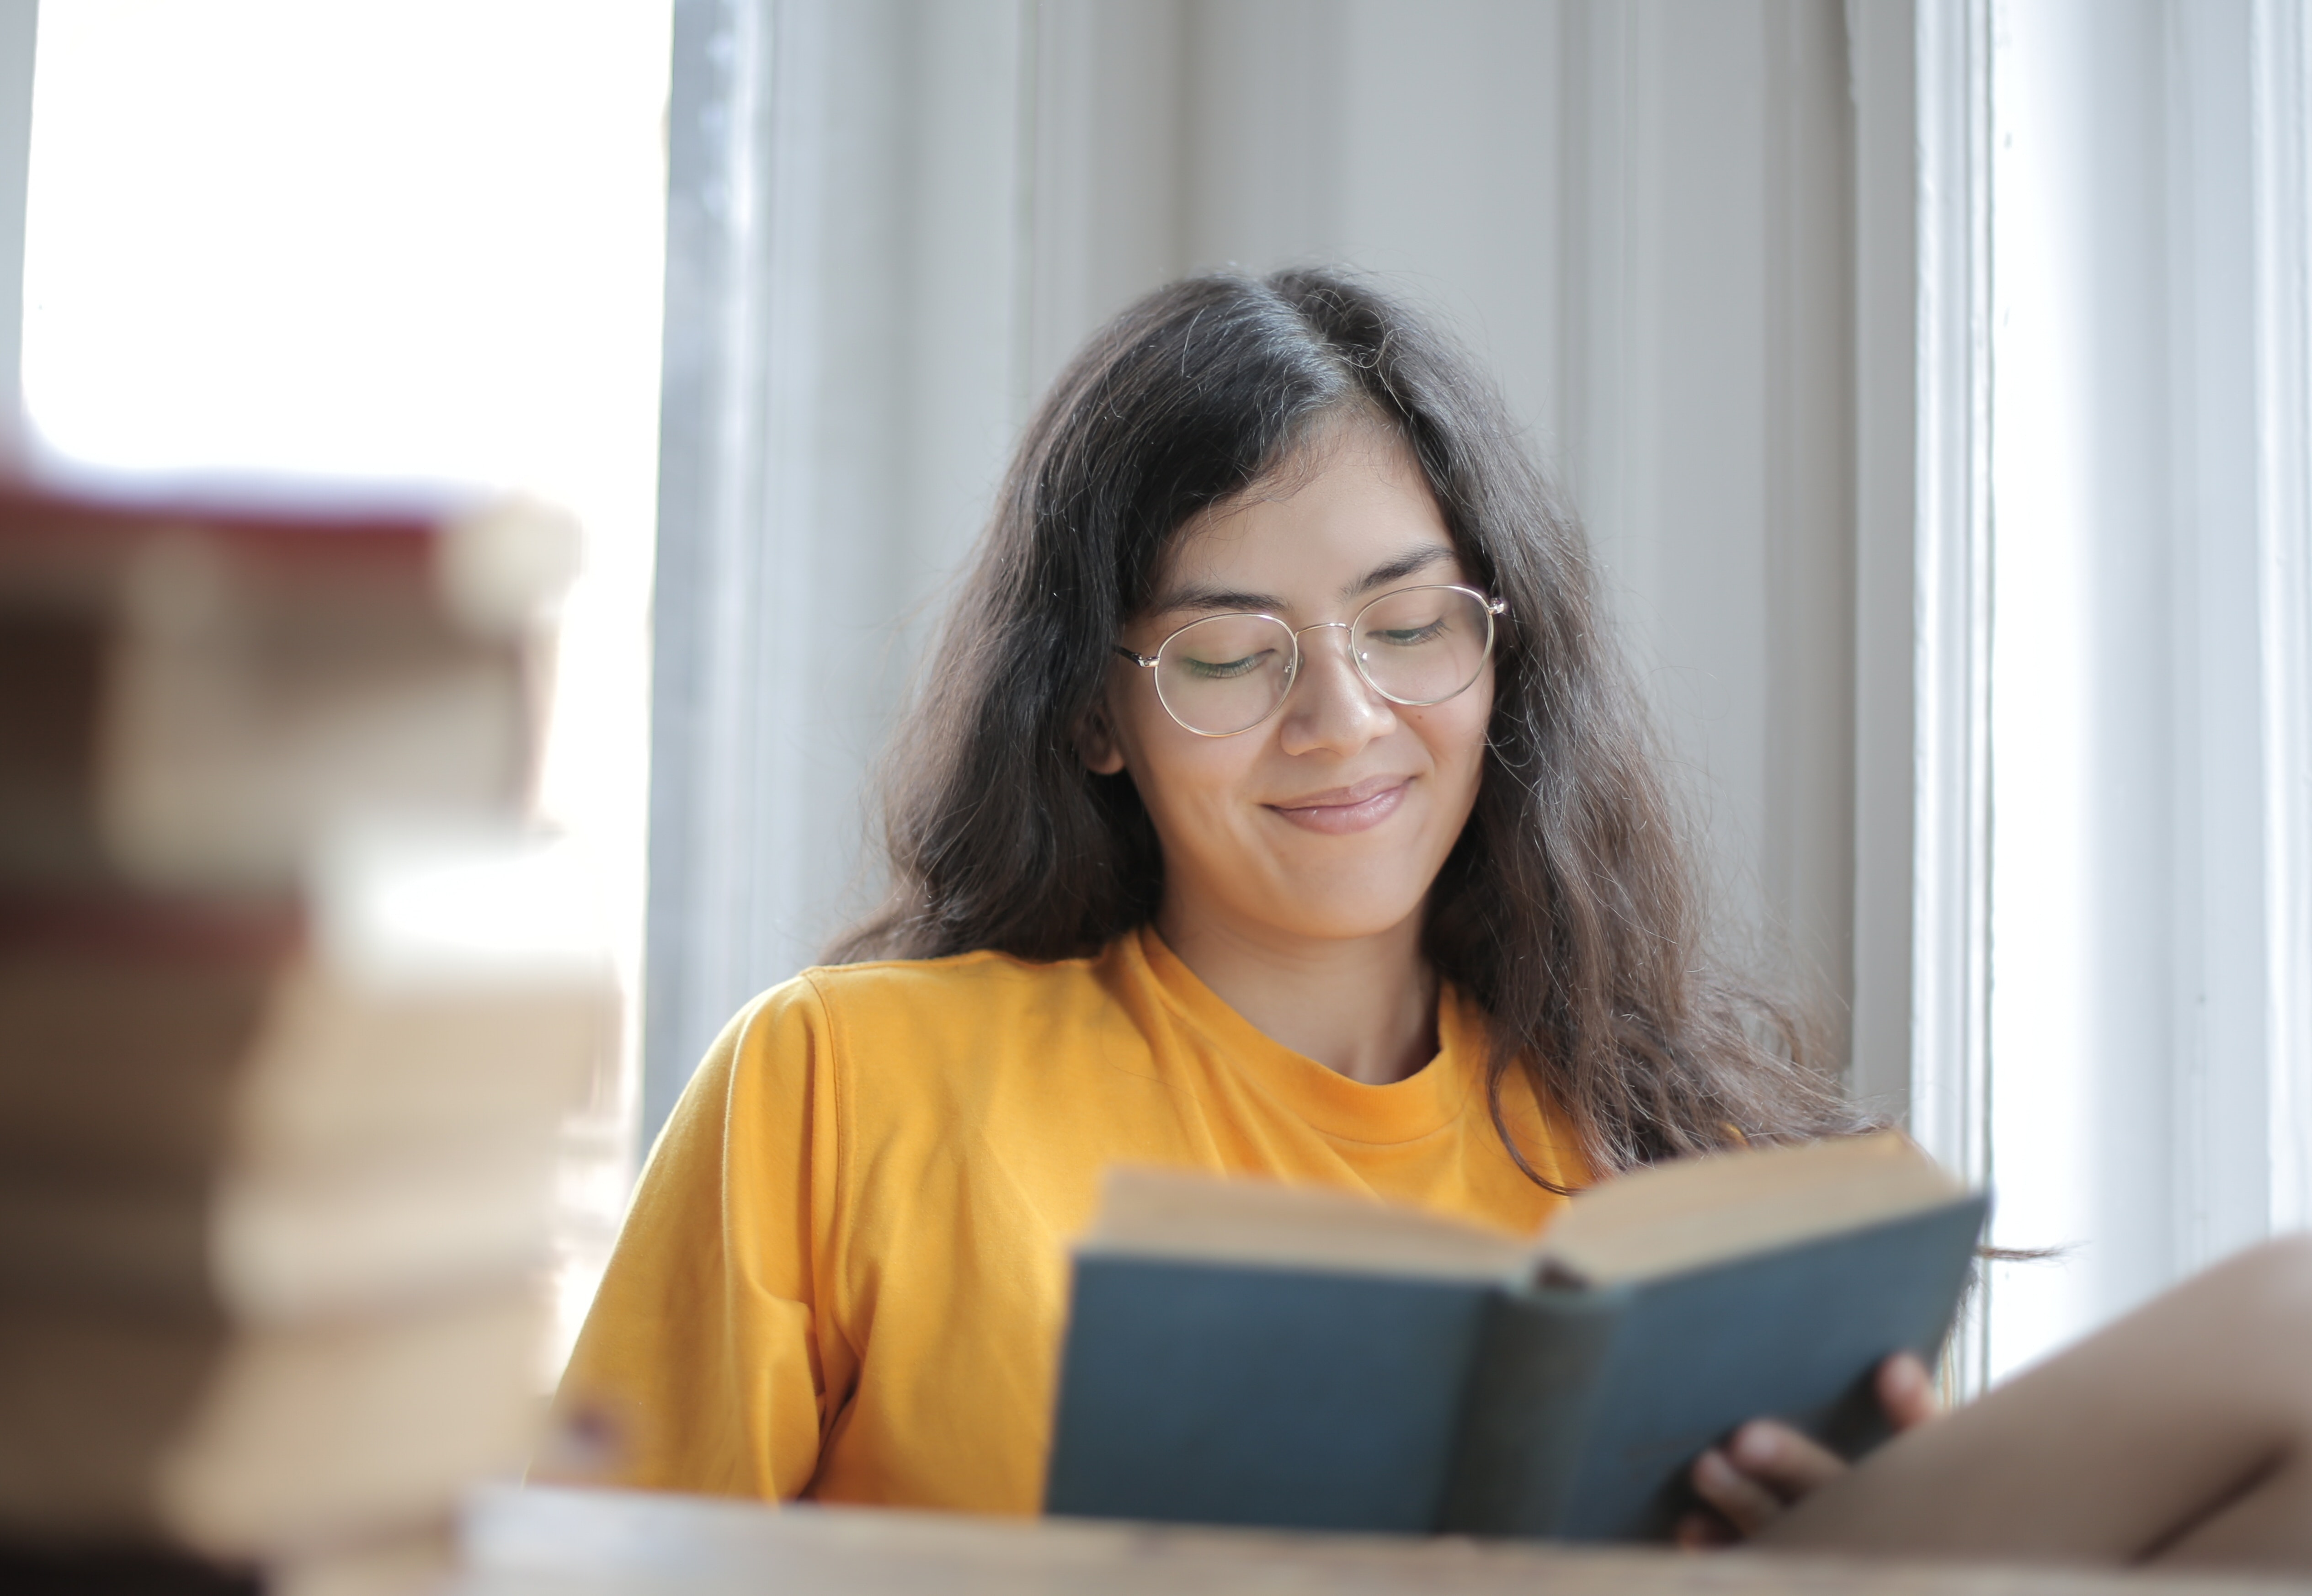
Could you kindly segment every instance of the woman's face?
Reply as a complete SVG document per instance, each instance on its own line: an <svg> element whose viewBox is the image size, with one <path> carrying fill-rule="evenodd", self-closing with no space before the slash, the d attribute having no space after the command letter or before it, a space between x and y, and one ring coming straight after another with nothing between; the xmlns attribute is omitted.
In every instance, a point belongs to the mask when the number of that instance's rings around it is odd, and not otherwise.
<svg viewBox="0 0 2312 1596"><path fill-rule="evenodd" d="M1118 658L1105 697L1106 723L1086 736L1086 762L1102 773L1128 769L1161 840L1166 876L1164 912L1269 943L1369 937L1403 926L1416 915L1471 811L1480 780L1494 681L1491 660L1465 692L1426 708L1396 706L1371 689L1350 662L1344 628L1327 627L1301 636L1302 667L1281 708L1254 728L1230 737L1201 737L1177 723L1160 703L1150 671ZM1326 429L1281 480L1193 522L1174 542L1158 575L1156 608L1125 627L1124 645L1150 656L1169 633L1204 616L1232 611L1265 611L1296 628L1349 620L1372 598L1404 586L1469 583L1419 467L1396 434L1374 423L1351 420Z"/></svg>

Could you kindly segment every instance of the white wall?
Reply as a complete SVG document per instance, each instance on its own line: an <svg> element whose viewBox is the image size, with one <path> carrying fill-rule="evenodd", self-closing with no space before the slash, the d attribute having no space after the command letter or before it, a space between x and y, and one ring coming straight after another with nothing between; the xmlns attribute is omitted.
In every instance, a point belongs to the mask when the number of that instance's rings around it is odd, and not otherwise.
<svg viewBox="0 0 2312 1596"><path fill-rule="evenodd" d="M662 723L695 731L661 742L648 1118L653 1125L715 1026L748 994L804 964L863 892L861 781L898 698L920 604L964 556L1026 408L1088 332L1135 295L1187 269L1327 259L1367 267L1441 314L1474 345L1593 525L1609 589L1727 891L1729 940L1817 987L1841 1030L1852 985L1852 590L1848 117L1844 30L1836 0L684 0L677 19L756 14L772 81L773 162L752 188L766 222L746 279L765 319L750 381L766 385L758 432L729 445L729 464L762 498L716 537L759 513L761 557L731 548L719 618L677 629L661 609L661 680L684 680L667 652L717 648L792 690L660 700ZM1907 1079L1900 1059L1866 1064L1874 1090ZM776 642L750 638L744 617L776 611ZM681 535L662 498L661 538Z"/></svg>

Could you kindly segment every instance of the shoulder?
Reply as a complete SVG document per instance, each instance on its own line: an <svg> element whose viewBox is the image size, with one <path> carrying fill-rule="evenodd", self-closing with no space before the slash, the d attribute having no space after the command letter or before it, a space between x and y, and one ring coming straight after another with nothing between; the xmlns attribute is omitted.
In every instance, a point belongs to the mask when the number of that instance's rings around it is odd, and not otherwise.
<svg viewBox="0 0 2312 1596"><path fill-rule="evenodd" d="M827 1054L831 1064L870 1059L879 1067L922 1067L956 1057L1016 1054L1027 1034L1087 1026L1104 1028L1117 1011L1115 950L1090 957L1045 963L985 950L938 960L879 961L810 968L757 997L734 1020L727 1039L740 1059L802 1048Z"/></svg>
<svg viewBox="0 0 2312 1596"><path fill-rule="evenodd" d="M1025 1127L1039 1136L1088 1093L1095 1098L1125 1078L1106 1065L1143 1069L1148 1044L1116 992L1107 956L1038 964L999 953L977 952L948 959L879 962L810 969L758 997L733 1023L727 1064L728 1119L739 1136L823 1134L831 1138L819 1151L837 1163L885 1155L927 1169L956 1144L983 1137L1009 1145Z"/></svg>
<svg viewBox="0 0 2312 1596"><path fill-rule="evenodd" d="M787 987L808 987L830 1008L925 1004L940 1005L1038 1001L1077 990L1091 992L1099 983L1096 970L1105 955L1038 963L994 951L979 951L941 959L882 960L813 967L800 973Z"/></svg>

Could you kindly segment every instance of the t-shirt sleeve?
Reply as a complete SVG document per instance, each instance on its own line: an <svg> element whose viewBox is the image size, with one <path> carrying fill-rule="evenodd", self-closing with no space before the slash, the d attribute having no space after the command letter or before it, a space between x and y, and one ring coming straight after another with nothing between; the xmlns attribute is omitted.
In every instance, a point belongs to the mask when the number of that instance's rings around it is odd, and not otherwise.
<svg viewBox="0 0 2312 1596"><path fill-rule="evenodd" d="M836 1302L839 1132L828 1016L816 989L801 978L775 990L734 1020L707 1053L655 1146L556 1397L557 1438L533 1473L604 1483L775 1500L801 1495L817 1469L822 1438L856 1378L856 1359L839 1326Z"/></svg>

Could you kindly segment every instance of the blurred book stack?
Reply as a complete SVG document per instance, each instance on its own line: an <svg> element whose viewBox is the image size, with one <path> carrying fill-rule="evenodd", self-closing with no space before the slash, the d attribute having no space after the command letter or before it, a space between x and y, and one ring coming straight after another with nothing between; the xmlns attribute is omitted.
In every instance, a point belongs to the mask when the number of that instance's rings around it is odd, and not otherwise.
<svg viewBox="0 0 2312 1596"><path fill-rule="evenodd" d="M556 1137L615 1042L616 995L578 877L555 846L522 830L539 739L544 619L573 563L573 531L547 513L515 506L458 514L35 487L0 483L0 1569L171 1557L314 1592L425 1566L469 1483L520 1468L540 1404Z"/></svg>

